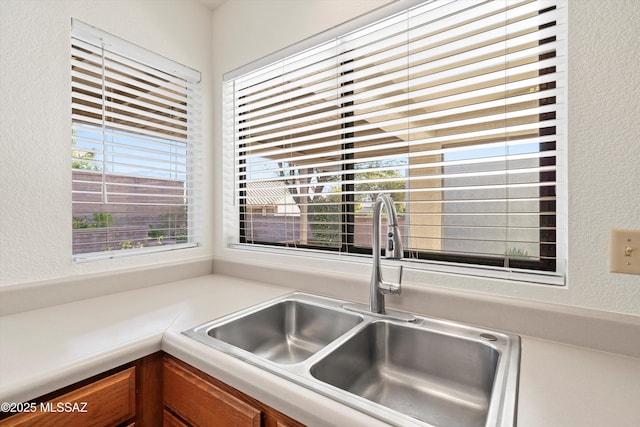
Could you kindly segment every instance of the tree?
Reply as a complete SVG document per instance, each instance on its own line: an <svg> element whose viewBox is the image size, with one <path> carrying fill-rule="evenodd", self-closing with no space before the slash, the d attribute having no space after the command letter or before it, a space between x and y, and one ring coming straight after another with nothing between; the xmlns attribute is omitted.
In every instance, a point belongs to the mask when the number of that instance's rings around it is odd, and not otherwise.
<svg viewBox="0 0 640 427"><path fill-rule="evenodd" d="M300 213L300 234L298 239L300 244L308 244L308 205L313 202L314 196L322 193L325 185L329 182L338 178L335 176L328 176L318 175L319 171L314 168L307 168L301 167L294 170L293 168L285 168L285 162L278 162L280 178L283 178L286 185L295 202L298 206Z"/></svg>
<svg viewBox="0 0 640 427"><path fill-rule="evenodd" d="M323 185L316 185L312 194L307 196L308 206L305 206L305 214L308 213L308 220L311 225L313 243L322 246L331 246L340 245L340 236L342 228L342 205L344 201L339 188L330 193L323 192L326 185L339 179L339 175L334 175L319 182ZM356 182L356 191L363 192L355 195L354 200L356 202L355 211L359 211L364 203L371 203L375 201L379 194L391 192L391 196L396 204L398 213L405 213L405 181L397 170L384 168L383 162L360 163L355 170L363 170L354 174ZM295 202L299 204L302 199L298 196ZM305 218L305 230L307 223ZM302 208L300 214L302 219Z"/></svg>
<svg viewBox="0 0 640 427"><path fill-rule="evenodd" d="M341 219L342 215L341 202L342 202L340 194L336 191L327 195L315 197L312 203L308 206L309 214L309 219L311 226L313 243L320 246L325 246L332 247L337 245L339 246L341 242Z"/></svg>
<svg viewBox="0 0 640 427"><path fill-rule="evenodd" d="M95 171L100 171L102 167L91 162L95 157L95 152L85 152L74 150L72 150L72 168L75 169Z"/></svg>
<svg viewBox="0 0 640 427"><path fill-rule="evenodd" d="M357 193L354 200L360 204L356 208L358 211L362 203L372 203L376 200L377 196L383 193L389 193L396 205L397 213L405 213L405 181L397 170L391 169L383 169L384 164L380 161L359 164L356 169L368 169L363 171L355 173L356 187L356 191L365 191L365 193Z"/></svg>
<svg viewBox="0 0 640 427"><path fill-rule="evenodd" d="M76 150L76 132L74 129L72 136L72 169L76 169L94 171L102 171L101 166L93 162L96 156L96 151L84 151Z"/></svg>

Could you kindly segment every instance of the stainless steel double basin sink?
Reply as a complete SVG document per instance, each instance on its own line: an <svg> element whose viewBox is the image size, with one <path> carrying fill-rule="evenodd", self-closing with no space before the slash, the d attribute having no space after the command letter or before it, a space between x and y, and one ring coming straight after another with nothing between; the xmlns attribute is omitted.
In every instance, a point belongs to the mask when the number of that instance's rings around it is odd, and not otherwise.
<svg viewBox="0 0 640 427"><path fill-rule="evenodd" d="M344 301L296 292L206 323L183 332L197 341L264 369L393 425L446 427L453 426L515 426L520 344L519 336L498 332L452 322L416 316L413 322L395 320L382 315L346 310Z"/></svg>

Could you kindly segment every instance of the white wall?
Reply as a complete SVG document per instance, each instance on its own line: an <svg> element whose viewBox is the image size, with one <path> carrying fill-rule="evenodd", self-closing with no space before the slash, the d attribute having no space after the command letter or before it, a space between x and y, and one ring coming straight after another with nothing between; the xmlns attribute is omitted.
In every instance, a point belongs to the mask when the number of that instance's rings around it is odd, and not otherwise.
<svg viewBox="0 0 640 427"><path fill-rule="evenodd" d="M211 117L211 63L212 50L211 29L211 11L195 1L175 0L0 0L0 215L0 284L5 285L49 279L70 278L86 274L160 264L165 262L196 259L212 255L211 220L205 221L203 247L159 254L96 262L73 264L71 257L71 230L70 107L70 22L74 17L202 72L203 93L205 97L203 118ZM206 164L211 165L211 120L205 120L203 124ZM211 176L209 167L204 169L206 186L202 194L211 195ZM205 218L212 218L212 197L207 196L204 210Z"/></svg>
<svg viewBox="0 0 640 427"><path fill-rule="evenodd" d="M640 116L640 56L637 51L640 41L640 8L635 0L569 0L569 29L568 190L568 281L565 287L526 284L442 274L412 272L404 277L410 281L436 286L523 298L538 301L640 315L640 277L610 273L608 262L608 236L611 228L640 228L640 126L637 121ZM322 0L231 0L214 11L214 81L220 81L223 73L273 52L383 4L388 1ZM216 258L237 259L270 266L297 265L313 270L343 272L365 277L370 270L367 264L316 260L309 261L301 257L278 257L229 249L226 234L234 225L216 209ZM221 127L220 86L214 86L214 128ZM214 169L222 171L221 133L214 134L217 153ZM216 206L222 206L222 173L215 174Z"/></svg>
<svg viewBox="0 0 640 427"><path fill-rule="evenodd" d="M293 264L322 271L344 272L366 280L369 264L315 261L311 264L301 258L279 258L228 249L222 212L221 74L389 2L385 0L228 0L213 13L213 27L210 12L198 3L185 0L0 0L0 284L14 284L48 279L80 277L86 274L210 256L279 266ZM69 167L70 109L69 44L70 20L73 16L202 71L204 94L214 94L204 105L205 169L205 219L203 247L156 255L74 265L71 260L71 172ZM640 139L640 58L638 54L640 10L635 0L570 0L569 15L569 151L568 286L561 288L439 274L408 273L405 279L416 283L640 315L640 277L609 273L607 252L608 237L610 228L640 228L640 156L636 150Z"/></svg>

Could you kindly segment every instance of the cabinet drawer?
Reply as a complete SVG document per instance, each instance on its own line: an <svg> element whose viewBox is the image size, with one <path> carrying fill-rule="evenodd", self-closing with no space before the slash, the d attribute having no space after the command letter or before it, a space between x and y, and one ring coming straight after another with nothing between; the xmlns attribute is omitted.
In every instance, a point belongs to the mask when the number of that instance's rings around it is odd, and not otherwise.
<svg viewBox="0 0 640 427"><path fill-rule="evenodd" d="M112 426L134 418L136 405L135 390L135 368L132 367L46 402L36 404L36 412L18 414L0 421L0 427L33 427L37 426L56 427L76 426L91 427L99 427Z"/></svg>
<svg viewBox="0 0 640 427"><path fill-rule="evenodd" d="M163 385L164 405L176 413L182 418L191 424L198 427L216 426L235 427L259 427L261 422L261 411L253 406L242 401L175 363L169 359L165 359L163 369Z"/></svg>

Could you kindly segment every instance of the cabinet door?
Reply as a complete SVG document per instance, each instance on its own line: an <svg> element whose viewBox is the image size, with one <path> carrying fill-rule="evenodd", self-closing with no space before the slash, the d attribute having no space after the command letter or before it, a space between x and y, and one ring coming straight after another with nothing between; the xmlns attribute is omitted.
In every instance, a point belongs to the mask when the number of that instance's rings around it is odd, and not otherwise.
<svg viewBox="0 0 640 427"><path fill-rule="evenodd" d="M180 420L170 412L166 409L164 409L163 414L163 422L162 427L189 427Z"/></svg>
<svg viewBox="0 0 640 427"><path fill-rule="evenodd" d="M0 421L0 427L29 427L33 426L64 427L69 426L100 427L118 424L133 418L135 414L136 403L135 388L135 368L132 367L46 402L38 403L36 412L18 414Z"/></svg>
<svg viewBox="0 0 640 427"><path fill-rule="evenodd" d="M173 411L190 424L199 427L217 426L234 427L260 427L261 421L261 410L241 400L226 392L170 359L165 357L163 369L163 395L164 405Z"/></svg>

